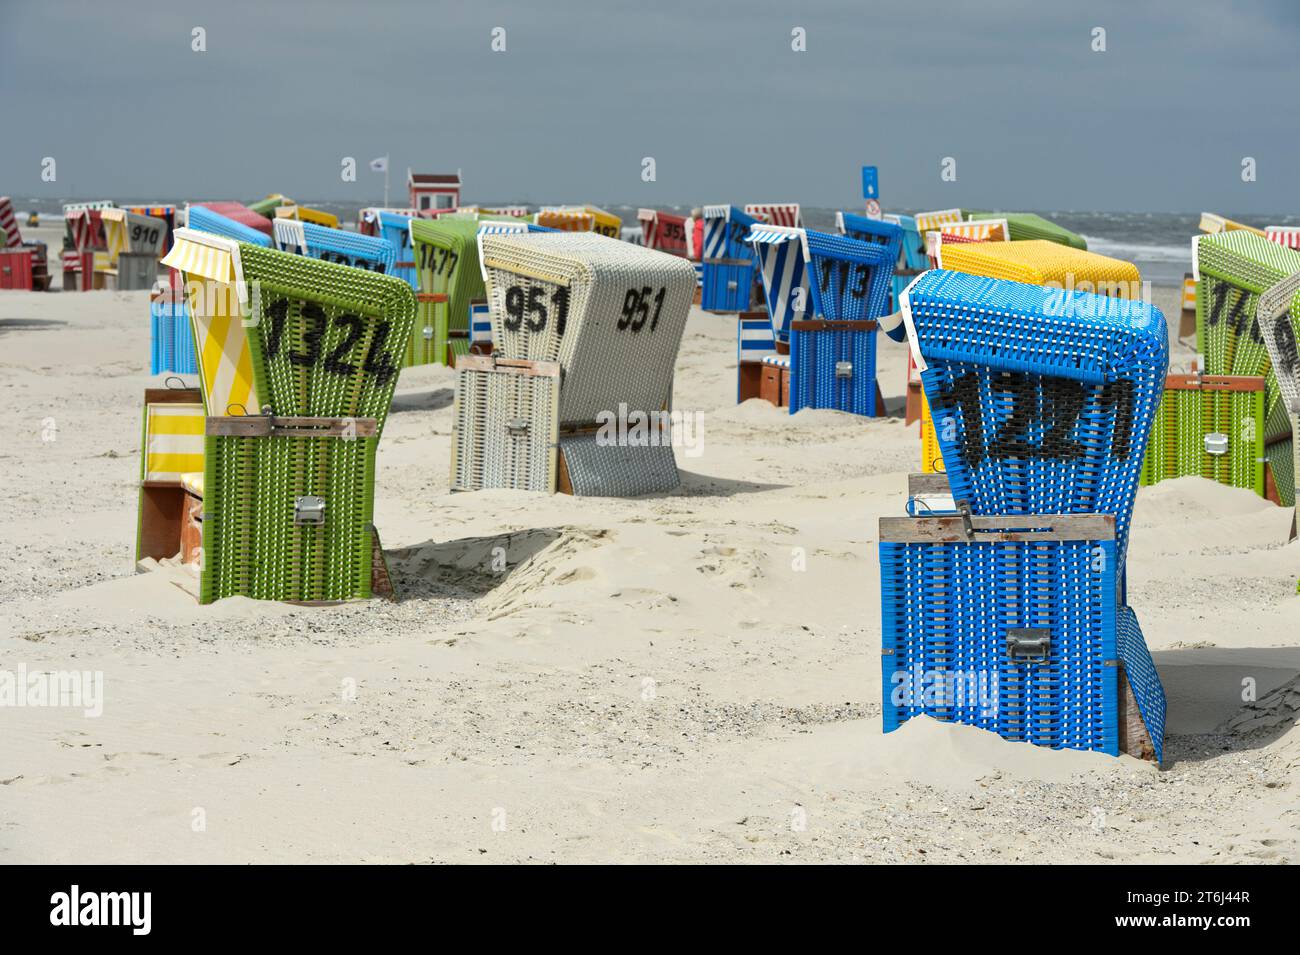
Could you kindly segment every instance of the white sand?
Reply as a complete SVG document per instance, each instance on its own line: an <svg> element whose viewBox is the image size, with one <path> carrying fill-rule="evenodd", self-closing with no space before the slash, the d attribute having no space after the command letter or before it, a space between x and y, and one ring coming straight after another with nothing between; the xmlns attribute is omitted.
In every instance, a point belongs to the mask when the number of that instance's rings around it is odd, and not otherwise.
<svg viewBox="0 0 1300 955"><path fill-rule="evenodd" d="M132 573L142 399L149 346L146 294L0 294L0 448L8 492L0 500L0 668L103 670L103 717L63 708L0 708L0 862L545 861L1291 861L1297 859L1299 732L1285 693L1270 702L1279 725L1247 736L1215 732L1240 711L1243 676L1255 679L1260 697L1300 673L1300 545L1286 543L1290 515L1247 493L1188 478L1140 493L1131 548L1130 593L1171 699L1166 768L1091 754L1051 752L924 719L886 737L880 724L878 517L901 512L906 475L920 460L915 427L819 411L791 417L758 401L734 406L734 318L693 314L678 368L675 408L706 411L704 454L679 458L684 482L678 494L635 501L493 492L448 494L451 373L435 367L404 371L380 453L376 519L407 599L312 610L236 599L201 608L164 573ZM892 407L902 403L903 348L884 342L882 382ZM509 572L493 575L489 559L494 545L507 547ZM805 549L807 571L792 571L792 549ZM52 443L41 440L47 418L58 428Z"/></svg>

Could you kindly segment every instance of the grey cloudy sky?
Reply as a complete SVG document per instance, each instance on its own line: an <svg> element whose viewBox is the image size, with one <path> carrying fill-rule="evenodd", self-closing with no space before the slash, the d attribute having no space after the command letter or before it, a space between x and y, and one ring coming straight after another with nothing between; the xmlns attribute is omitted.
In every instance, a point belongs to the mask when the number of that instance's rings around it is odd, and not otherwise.
<svg viewBox="0 0 1300 955"><path fill-rule="evenodd" d="M167 3L0 0L0 192L20 196L251 198L276 190L302 198L364 200L380 195L383 180L363 167L372 156L391 155L395 196L407 165L422 171L465 170L465 199L652 204L794 200L817 206L859 206L861 164L878 164L885 208L968 207L1284 213L1300 211L1300 131L1294 99L1300 84L1300 3L1289 0L1226 3L1020 0L778 3L689 0L484 0L470 3L261 0L173 0ZM356 184L339 179L344 155L362 163ZM58 182L39 180L43 156L57 158ZM657 159L657 183L641 182L643 156ZM944 156L957 159L957 182L939 181ZM191 29L206 28L207 53L191 52ZM506 28L507 53L491 52L491 30ZM1241 182L1244 156L1257 159L1258 181ZM807 52L791 51L791 29L807 31ZM1090 50L1095 26L1106 28L1107 52Z"/></svg>

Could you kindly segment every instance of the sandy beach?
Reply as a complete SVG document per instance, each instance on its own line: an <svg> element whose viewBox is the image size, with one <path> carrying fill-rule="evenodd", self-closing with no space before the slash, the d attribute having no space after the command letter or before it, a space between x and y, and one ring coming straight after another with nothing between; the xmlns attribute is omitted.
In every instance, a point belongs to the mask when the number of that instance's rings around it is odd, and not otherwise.
<svg viewBox="0 0 1300 955"><path fill-rule="evenodd" d="M674 408L702 414L701 454L677 450L683 485L671 495L629 500L447 490L454 373L435 365L404 369L379 452L376 519L402 599L313 609L234 598L199 607L181 568L138 573L133 562L142 403L149 347L146 292L0 295L0 449L9 492L0 499L0 656L6 669L103 671L103 715L40 706L5 710L0 758L0 862L1094 862L1291 863L1300 851L1300 734L1294 714L1300 707L1300 543L1286 543L1292 514L1248 492L1186 477L1139 492L1129 556L1129 590L1170 700L1165 765L1008 743L980 730L917 719L891 735L881 733L878 517L902 513L907 473L919 469L919 437L901 418L906 347L880 339L880 379L892 416L872 420L823 410L789 414L757 400L735 405L735 317L692 311L677 364ZM1177 290L1159 288L1157 302L1177 329ZM1260 703L1243 719L1243 680L1252 680ZM1191 350L1175 343L1171 366L1186 367Z"/></svg>

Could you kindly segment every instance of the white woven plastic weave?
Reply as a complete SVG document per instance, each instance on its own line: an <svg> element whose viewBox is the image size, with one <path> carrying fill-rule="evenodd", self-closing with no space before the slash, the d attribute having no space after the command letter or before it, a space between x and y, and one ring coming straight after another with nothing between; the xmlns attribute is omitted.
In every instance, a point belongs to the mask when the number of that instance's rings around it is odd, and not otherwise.
<svg viewBox="0 0 1300 955"><path fill-rule="evenodd" d="M504 358L559 361L563 375L560 398L560 425L589 425L606 412L631 411L658 412L670 399L674 366L697 280L692 264L682 258L590 233L537 234L482 236L482 257L496 353Z"/></svg>

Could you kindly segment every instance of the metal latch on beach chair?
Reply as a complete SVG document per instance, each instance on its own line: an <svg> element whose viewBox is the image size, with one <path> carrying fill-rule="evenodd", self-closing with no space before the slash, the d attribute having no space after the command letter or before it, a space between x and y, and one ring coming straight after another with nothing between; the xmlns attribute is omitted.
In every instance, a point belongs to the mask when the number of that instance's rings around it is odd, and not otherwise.
<svg viewBox="0 0 1300 955"><path fill-rule="evenodd" d="M1008 657L1013 662L1024 662L1031 663L1047 661L1050 647L1050 631L1046 628L1008 628L1006 642Z"/></svg>
<svg viewBox="0 0 1300 955"><path fill-rule="evenodd" d="M1227 434L1212 432L1204 435L1204 449L1207 454L1218 456L1226 455L1229 450L1229 437Z"/></svg>
<svg viewBox="0 0 1300 955"><path fill-rule="evenodd" d="M851 378L853 374L853 363L850 361L837 361L835 367L835 378Z"/></svg>
<svg viewBox="0 0 1300 955"><path fill-rule="evenodd" d="M325 500L321 497L313 495L296 496L294 507L294 524L299 525L323 525L325 518Z"/></svg>
<svg viewBox="0 0 1300 955"><path fill-rule="evenodd" d="M507 433L513 437L522 437L528 434L530 427L530 422L523 418L513 418L507 421L506 427Z"/></svg>

